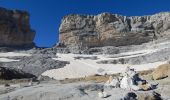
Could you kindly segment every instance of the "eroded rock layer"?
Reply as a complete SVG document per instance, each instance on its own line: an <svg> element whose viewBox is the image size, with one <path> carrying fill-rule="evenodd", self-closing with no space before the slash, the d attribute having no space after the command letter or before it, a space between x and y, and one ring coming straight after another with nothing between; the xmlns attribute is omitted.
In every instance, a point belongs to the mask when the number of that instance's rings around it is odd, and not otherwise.
<svg viewBox="0 0 170 100"><path fill-rule="evenodd" d="M8 10L4 8L0 8L0 44L1 48L3 46L9 46L14 47L23 46L21 47L28 46L32 46L34 44L33 42L35 34L35 31L31 29L29 21L29 15L28 13L24 11L14 10Z"/></svg>
<svg viewBox="0 0 170 100"><path fill-rule="evenodd" d="M148 16L140 16L128 17L115 14L105 13L100 14L95 16L91 15L74 15L74 14L66 16L63 19L59 30L60 34L60 43L62 43L67 46L71 46L76 47L74 46L83 47L90 47L111 46L119 46L132 45L136 45L147 42L152 41L155 39L159 39L160 38L169 36L170 32L170 13L166 12L164 13L159 13L154 15Z"/></svg>

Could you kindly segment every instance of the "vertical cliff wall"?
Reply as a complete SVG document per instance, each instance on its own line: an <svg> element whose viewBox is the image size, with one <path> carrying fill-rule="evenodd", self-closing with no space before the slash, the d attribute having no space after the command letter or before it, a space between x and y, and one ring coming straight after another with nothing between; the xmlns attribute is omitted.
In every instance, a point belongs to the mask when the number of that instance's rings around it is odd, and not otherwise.
<svg viewBox="0 0 170 100"><path fill-rule="evenodd" d="M29 47L34 45L33 41L35 36L35 31L31 29L29 21L29 15L28 13L24 11L14 10L8 10L4 8L0 8L0 44L1 48L2 46L19 47Z"/></svg>
<svg viewBox="0 0 170 100"><path fill-rule="evenodd" d="M60 30L59 28L60 36L60 42L66 45L67 46L77 46L86 47L107 46L117 46L132 45L136 45L147 42L152 41L155 39L158 39L162 37L169 37L170 33L170 13L166 12L164 13L159 13L154 15L148 16L140 16L128 17L120 15L107 13L103 13L95 16L91 15L78 15L72 14L64 17L61 23Z"/></svg>

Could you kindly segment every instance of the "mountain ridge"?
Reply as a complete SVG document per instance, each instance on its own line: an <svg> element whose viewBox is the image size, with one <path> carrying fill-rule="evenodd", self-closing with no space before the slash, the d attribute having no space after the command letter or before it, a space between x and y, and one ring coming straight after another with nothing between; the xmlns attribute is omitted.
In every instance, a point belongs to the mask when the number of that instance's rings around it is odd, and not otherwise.
<svg viewBox="0 0 170 100"><path fill-rule="evenodd" d="M87 15L71 14L64 17L61 23L59 30L60 34L59 35L59 42L64 44L67 46L91 47L106 46L119 46L139 44L148 42L163 37L167 37L169 36L170 22L169 17L170 19L170 13L168 12L162 12L149 16L150 15L144 16L135 16L129 17L116 14L106 13L99 14L95 16L91 15Z"/></svg>

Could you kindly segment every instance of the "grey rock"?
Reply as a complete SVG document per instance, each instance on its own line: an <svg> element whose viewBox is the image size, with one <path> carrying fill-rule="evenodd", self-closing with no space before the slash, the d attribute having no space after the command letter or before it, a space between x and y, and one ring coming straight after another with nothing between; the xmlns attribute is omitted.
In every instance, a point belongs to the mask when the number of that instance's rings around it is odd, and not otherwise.
<svg viewBox="0 0 170 100"><path fill-rule="evenodd" d="M97 56L86 57L82 56L78 56L74 57L75 61L77 59L82 60L80 59L88 60L86 59L97 60L98 59Z"/></svg>
<svg viewBox="0 0 170 100"><path fill-rule="evenodd" d="M72 52L76 51L74 50L64 47L65 48L55 48L57 54L58 53L62 53L66 54L70 53L71 50L72 50Z"/></svg>
<svg viewBox="0 0 170 100"><path fill-rule="evenodd" d="M152 63L160 61L165 61L170 59L170 51L169 53L170 48L165 48L165 49L155 52L144 55L133 57L122 58L111 60L102 60L97 62L97 63L102 64L137 64L135 65L140 64ZM112 56L115 58L116 58L116 56Z"/></svg>
<svg viewBox="0 0 170 100"><path fill-rule="evenodd" d="M129 94L128 92L122 100L137 100L137 95L133 92L129 92Z"/></svg>
<svg viewBox="0 0 170 100"><path fill-rule="evenodd" d="M154 91L151 92L146 94L147 93L137 93L138 99L139 100L164 100L162 99L160 94Z"/></svg>
<svg viewBox="0 0 170 100"><path fill-rule="evenodd" d="M14 87L4 87L0 89L0 95L8 93L16 90L16 88Z"/></svg>
<svg viewBox="0 0 170 100"><path fill-rule="evenodd" d="M53 79L47 76L43 76L41 75L36 79L39 81L51 81L56 79Z"/></svg>
<svg viewBox="0 0 170 100"><path fill-rule="evenodd" d="M103 91L104 87L104 85L100 84L84 84L82 85L81 85L77 87L79 90L88 91Z"/></svg>
<svg viewBox="0 0 170 100"><path fill-rule="evenodd" d="M29 57L25 57L21 58L19 62L16 62L2 63L3 68L4 67L11 68L15 68L21 70L26 73L29 73L38 77L40 75L47 70L61 68L65 66L66 64L70 64L68 63L70 62L64 61L53 60L51 56L44 54L34 54L34 55Z"/></svg>

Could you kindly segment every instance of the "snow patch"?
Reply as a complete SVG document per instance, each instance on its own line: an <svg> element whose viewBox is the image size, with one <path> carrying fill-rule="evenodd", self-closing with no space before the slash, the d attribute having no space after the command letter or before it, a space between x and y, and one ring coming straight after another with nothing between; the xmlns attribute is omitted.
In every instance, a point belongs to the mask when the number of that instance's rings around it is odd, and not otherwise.
<svg viewBox="0 0 170 100"><path fill-rule="evenodd" d="M100 64L96 63L97 61L105 59L111 59L109 58L108 58L103 55L88 55L70 54L58 54L56 55L60 58L52 58L55 60L69 61L71 63L62 68L49 70L45 71L42 75L44 76L48 76L57 80L62 80L68 78L77 78L84 77L97 74L103 75L106 74L113 74L123 72L126 68L126 67L130 65L124 64ZM160 65L165 63L167 62L154 62L156 63L152 63L137 65L131 65L130 64L131 68L135 68L138 71L146 70L150 69L155 68ZM99 58L98 60L84 59L79 60L79 59L76 60L73 58L77 56L97 56ZM103 69L103 71L98 71L101 69Z"/></svg>
<svg viewBox="0 0 170 100"><path fill-rule="evenodd" d="M0 57L13 57L26 56L31 56L31 54L21 53L12 52L8 52L6 53L0 53Z"/></svg>

